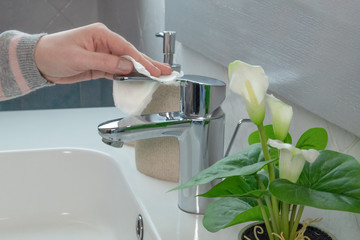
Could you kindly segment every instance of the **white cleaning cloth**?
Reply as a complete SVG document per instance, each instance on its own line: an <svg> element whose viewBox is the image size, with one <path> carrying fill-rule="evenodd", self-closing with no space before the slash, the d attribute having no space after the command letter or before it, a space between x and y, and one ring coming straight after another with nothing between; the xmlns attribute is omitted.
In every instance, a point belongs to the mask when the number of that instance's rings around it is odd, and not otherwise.
<svg viewBox="0 0 360 240"><path fill-rule="evenodd" d="M136 71L156 81L128 81L130 82L114 80L113 83L113 97L115 105L118 108L123 112L130 115L138 115L144 110L151 100L154 93L161 83L165 84L178 85L177 81L175 80L183 76L182 71L181 73L174 71L170 75L166 75L158 77L154 77L146 70L144 66L137 62L130 56L121 56L132 62Z"/></svg>

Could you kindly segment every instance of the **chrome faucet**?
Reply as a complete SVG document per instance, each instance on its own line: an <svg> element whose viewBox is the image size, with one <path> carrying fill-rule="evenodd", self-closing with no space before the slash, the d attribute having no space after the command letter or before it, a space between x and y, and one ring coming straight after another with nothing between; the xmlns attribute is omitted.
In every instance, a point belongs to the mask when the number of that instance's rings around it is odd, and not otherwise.
<svg viewBox="0 0 360 240"><path fill-rule="evenodd" d="M177 80L180 84L180 112L169 112L116 119L103 123L98 126L98 130L103 142L114 147L122 147L124 142L160 137L167 137L172 136L177 138L179 142L180 155L179 160L179 183L182 184L188 181L192 177L204 169L208 167L223 157L224 151L224 139L225 115L220 106L225 98L226 92L226 85L221 81L208 77L193 75L187 75ZM200 214L204 212L208 204L212 200L205 198L197 198L196 195L206 192L211 189L214 183L210 183L186 189L179 190L178 206L185 212ZM180 71L182 65L173 63L173 56L175 52L175 40L176 32L172 31L163 31L155 35L163 38L163 44L164 62L169 63L173 70ZM124 76L114 75L114 80L119 81L154 81L142 75L135 74Z"/></svg>
<svg viewBox="0 0 360 240"><path fill-rule="evenodd" d="M225 98L226 92L226 85L221 81L208 77L193 75L186 75L176 81L180 81L180 96L181 110L178 112L169 112L116 119L103 123L98 126L98 130L103 142L115 147L122 147L123 143L125 142L158 137L172 136L178 138L180 151L179 184L185 183L192 177L204 169L208 167L223 157L224 153L224 139L225 115L220 106ZM179 190L178 202L179 208L186 212L198 214L202 214L211 200L207 198L194 197L199 194L204 193L211 189L214 183L210 183L190 188Z"/></svg>

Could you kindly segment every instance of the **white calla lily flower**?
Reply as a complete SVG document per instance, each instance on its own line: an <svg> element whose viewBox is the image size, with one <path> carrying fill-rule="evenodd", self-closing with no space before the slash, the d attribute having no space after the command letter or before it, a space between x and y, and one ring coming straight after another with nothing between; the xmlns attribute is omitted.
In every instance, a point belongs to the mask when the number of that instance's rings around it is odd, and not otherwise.
<svg viewBox="0 0 360 240"><path fill-rule="evenodd" d="M280 150L279 168L280 178L289 180L294 183L296 183L303 169L306 160L311 163L314 162L319 155L318 151L314 149L306 150L299 149L289 144L276 140L269 139L267 144Z"/></svg>
<svg viewBox="0 0 360 240"><path fill-rule="evenodd" d="M266 95L266 100L269 106L271 113L273 128L276 139L283 141L286 137L288 133L291 121L292 121L293 114L293 110L291 106L286 104L272 95Z"/></svg>
<svg viewBox="0 0 360 240"><path fill-rule="evenodd" d="M261 125L265 117L265 97L269 84L268 79L264 71L261 66L254 66L237 60L229 64L228 71L228 75L230 83L230 89L234 92L240 95L244 98L246 107L250 118L256 125Z"/></svg>

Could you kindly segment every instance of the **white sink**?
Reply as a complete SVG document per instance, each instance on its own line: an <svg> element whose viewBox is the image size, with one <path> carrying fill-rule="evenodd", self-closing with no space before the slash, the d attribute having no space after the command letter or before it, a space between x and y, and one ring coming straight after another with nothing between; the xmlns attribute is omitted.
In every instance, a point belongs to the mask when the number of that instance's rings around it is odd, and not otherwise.
<svg viewBox="0 0 360 240"><path fill-rule="evenodd" d="M128 240L137 239L135 231L135 224L137 216L143 213L126 182L118 165L113 158L100 152L81 149L48 149L46 150L16 151L0 152L0 239L13 240L33 239L40 240L47 239L86 240L99 239L103 240L122 239ZM151 229L151 225L145 221L145 227L144 240L158 239L157 234Z"/></svg>

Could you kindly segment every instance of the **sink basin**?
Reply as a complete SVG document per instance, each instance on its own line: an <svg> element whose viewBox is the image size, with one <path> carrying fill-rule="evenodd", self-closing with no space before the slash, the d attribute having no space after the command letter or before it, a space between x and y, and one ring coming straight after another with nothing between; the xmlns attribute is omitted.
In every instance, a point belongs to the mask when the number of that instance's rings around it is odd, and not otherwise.
<svg viewBox="0 0 360 240"><path fill-rule="evenodd" d="M136 218L140 214L144 215L122 174L120 167L113 158L100 152L83 149L48 149L44 150L16 151L0 152L0 239L35 239L39 240L46 239L64 239L109 240L116 239L137 240L135 229ZM151 228L151 224L146 222L145 216L145 227L144 240L158 239L156 231Z"/></svg>
<svg viewBox="0 0 360 240"><path fill-rule="evenodd" d="M210 240L236 239L241 226L236 226L214 233L208 232L202 225L202 216L184 213L178 207L178 192L169 190L177 186L177 183L163 181L149 177L139 172L136 167L134 148L128 146L118 149L103 144L97 130L98 124L107 120L123 117L116 108L92 108L24 111L1 111L0 125L0 240L58 240L100 240L137 240L135 226L137 215L142 214L144 221L144 240L189 240Z"/></svg>

